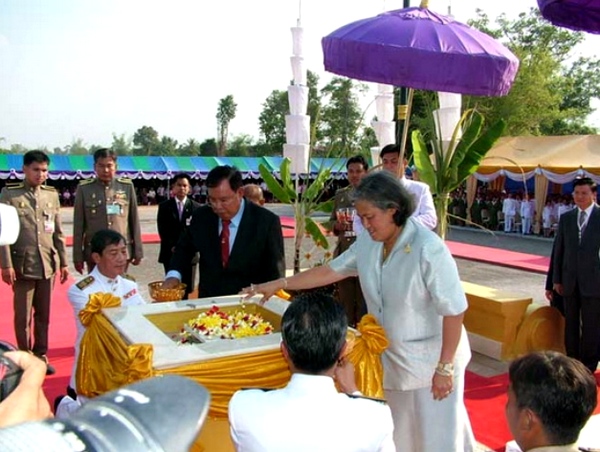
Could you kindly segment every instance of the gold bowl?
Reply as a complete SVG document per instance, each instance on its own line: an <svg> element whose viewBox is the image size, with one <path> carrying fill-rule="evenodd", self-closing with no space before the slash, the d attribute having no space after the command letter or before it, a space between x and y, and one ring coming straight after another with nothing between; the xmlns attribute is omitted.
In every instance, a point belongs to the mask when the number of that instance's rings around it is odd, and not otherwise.
<svg viewBox="0 0 600 452"><path fill-rule="evenodd" d="M175 288L165 289L161 288L163 281L156 281L148 284L149 292L152 299L157 302L161 302L176 301L182 300L185 293L186 284L180 282Z"/></svg>

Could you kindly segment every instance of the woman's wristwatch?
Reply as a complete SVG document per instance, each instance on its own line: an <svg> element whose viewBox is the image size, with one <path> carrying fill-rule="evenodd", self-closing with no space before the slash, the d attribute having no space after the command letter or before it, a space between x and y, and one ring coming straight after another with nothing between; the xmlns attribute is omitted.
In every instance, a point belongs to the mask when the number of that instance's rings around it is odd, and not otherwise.
<svg viewBox="0 0 600 452"><path fill-rule="evenodd" d="M450 363L438 362L437 367L436 365L435 373L439 374L439 375L447 377L449 376L453 376L454 372L454 367L453 363Z"/></svg>

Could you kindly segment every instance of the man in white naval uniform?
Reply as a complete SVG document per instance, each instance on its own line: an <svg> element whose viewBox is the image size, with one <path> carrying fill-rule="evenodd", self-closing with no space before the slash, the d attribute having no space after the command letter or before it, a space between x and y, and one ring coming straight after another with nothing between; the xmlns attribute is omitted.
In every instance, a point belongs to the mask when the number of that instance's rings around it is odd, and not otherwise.
<svg viewBox="0 0 600 452"><path fill-rule="evenodd" d="M128 255L126 241L120 233L112 230L99 230L91 239L91 256L96 265L90 274L71 286L68 291L68 299L72 306L76 323L77 333L75 345L75 358L67 396L60 396L55 402L55 412L57 417L64 417L78 408L85 401L83 397L76 395L76 383L75 379L80 345L85 329L79 318L79 313L87 304L91 295L97 293L110 293L121 299L121 306L133 306L145 303L139 292L137 283L124 273L127 267Z"/></svg>
<svg viewBox="0 0 600 452"><path fill-rule="evenodd" d="M306 451L321 452L395 451L393 440L393 423L390 410L385 402L361 397L355 385L352 365L343 358L346 351L347 318L344 309L328 295L303 294L296 297L283 315L281 327L282 340L281 351L292 372L291 380L285 388L271 391L258 389L242 390L235 393L229 404L229 417L232 439L238 452L302 452ZM338 383L339 387L350 394L338 392L335 386L334 378Z"/></svg>
<svg viewBox="0 0 600 452"><path fill-rule="evenodd" d="M406 179L405 172L408 162L406 154L402 162L399 161L400 150L399 145L391 144L384 146L380 153L380 157L382 161L383 169L395 175L399 175L399 180L401 184L412 196L414 204L414 210L412 216L418 223L431 230L435 228L437 224L437 216L433 199L429 186L423 182ZM361 232L363 227L358 227ZM361 223L359 219L356 223Z"/></svg>

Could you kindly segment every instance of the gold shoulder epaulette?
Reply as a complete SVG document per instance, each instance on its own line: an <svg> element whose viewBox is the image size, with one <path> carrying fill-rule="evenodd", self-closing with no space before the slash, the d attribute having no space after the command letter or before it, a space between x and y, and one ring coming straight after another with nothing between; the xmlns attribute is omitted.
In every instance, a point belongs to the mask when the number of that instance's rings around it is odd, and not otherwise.
<svg viewBox="0 0 600 452"><path fill-rule="evenodd" d="M41 185L41 189L51 191L57 192L56 191L55 187L50 186L46 185Z"/></svg>
<svg viewBox="0 0 600 452"><path fill-rule="evenodd" d="M93 276L89 275L83 279L76 284L77 287L81 290L82 290L91 284L95 281L95 278Z"/></svg>
<svg viewBox="0 0 600 452"><path fill-rule="evenodd" d="M136 280L132 275L128 274L126 274L126 273L122 275L123 278L131 281L135 282Z"/></svg>
<svg viewBox="0 0 600 452"><path fill-rule="evenodd" d="M79 185L87 185L93 183L95 180L95 178L91 178L87 179L82 179L79 183Z"/></svg>
<svg viewBox="0 0 600 452"><path fill-rule="evenodd" d="M132 179L125 177L119 177L121 178L117 178L117 181L128 184L133 184L133 183Z"/></svg>
<svg viewBox="0 0 600 452"><path fill-rule="evenodd" d="M11 183L13 184L8 183L6 186L6 188L10 190L11 189L22 188L24 187L24 183L22 182L18 183Z"/></svg>

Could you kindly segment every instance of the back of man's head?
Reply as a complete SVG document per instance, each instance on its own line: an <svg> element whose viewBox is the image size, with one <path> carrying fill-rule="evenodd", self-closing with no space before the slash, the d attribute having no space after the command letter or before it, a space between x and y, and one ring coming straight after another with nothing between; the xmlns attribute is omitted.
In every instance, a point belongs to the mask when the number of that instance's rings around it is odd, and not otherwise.
<svg viewBox="0 0 600 452"><path fill-rule="evenodd" d="M344 310L331 296L317 293L306 293L295 297L283 316L281 330L283 343L294 366L299 372L310 374L321 374L332 368L339 359L346 340L347 324L347 318Z"/></svg>
<svg viewBox="0 0 600 452"><path fill-rule="evenodd" d="M529 354L512 361L509 370L510 389L518 411L529 410L538 418L550 445L562 445L575 443L581 430L595 409L597 401L596 379L582 363L557 352L546 351ZM511 402L509 393L509 406L507 410L507 417ZM518 443L518 435L513 431Z"/></svg>
<svg viewBox="0 0 600 452"><path fill-rule="evenodd" d="M244 197L250 201L258 205L264 205L265 201L261 187L255 184L245 184L244 187Z"/></svg>

